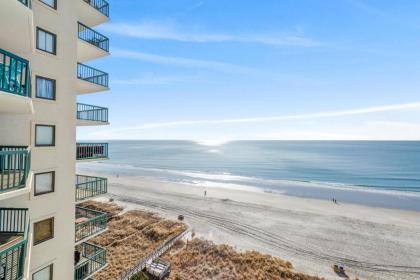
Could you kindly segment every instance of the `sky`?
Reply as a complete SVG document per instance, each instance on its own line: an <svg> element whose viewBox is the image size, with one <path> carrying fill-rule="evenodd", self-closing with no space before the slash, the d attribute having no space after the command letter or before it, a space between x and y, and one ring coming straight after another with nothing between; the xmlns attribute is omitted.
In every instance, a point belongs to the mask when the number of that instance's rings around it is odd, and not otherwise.
<svg viewBox="0 0 420 280"><path fill-rule="evenodd" d="M184 139L210 143L219 143L235 140L420 140L420 1L402 0L258 0L157 0L151 1L129 0L110 0L111 21L94 28L110 38L110 56L86 63L110 74L110 91L80 96L77 101L109 108L111 126L78 127L78 138L88 140L137 139Z"/></svg>

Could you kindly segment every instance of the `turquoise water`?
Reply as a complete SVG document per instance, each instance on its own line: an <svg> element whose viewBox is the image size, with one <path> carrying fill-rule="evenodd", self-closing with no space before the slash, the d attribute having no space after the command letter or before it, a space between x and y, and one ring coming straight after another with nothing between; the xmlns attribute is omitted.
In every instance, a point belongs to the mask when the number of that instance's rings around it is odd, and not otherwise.
<svg viewBox="0 0 420 280"><path fill-rule="evenodd" d="M320 141L236 141L217 146L208 146L190 141L110 141L110 161L84 164L78 169L93 171L99 170L114 174L149 176L169 181L183 182L206 187L226 187L284 193L290 195L323 199L335 198L342 201L385 207L391 207L420 210L420 142Z"/></svg>

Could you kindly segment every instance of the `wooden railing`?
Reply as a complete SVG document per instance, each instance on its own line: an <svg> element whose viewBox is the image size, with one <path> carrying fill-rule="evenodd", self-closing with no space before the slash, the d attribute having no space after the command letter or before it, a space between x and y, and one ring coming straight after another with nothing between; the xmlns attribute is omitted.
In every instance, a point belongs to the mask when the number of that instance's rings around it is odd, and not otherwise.
<svg viewBox="0 0 420 280"><path fill-rule="evenodd" d="M162 255L168 250L179 240L185 236L189 231L190 230L185 230L185 231L173 237L161 244L158 248L141 260L135 265L128 270L122 275L117 279L120 280L129 280L132 276L141 271L145 268L147 263L152 261L158 258Z"/></svg>

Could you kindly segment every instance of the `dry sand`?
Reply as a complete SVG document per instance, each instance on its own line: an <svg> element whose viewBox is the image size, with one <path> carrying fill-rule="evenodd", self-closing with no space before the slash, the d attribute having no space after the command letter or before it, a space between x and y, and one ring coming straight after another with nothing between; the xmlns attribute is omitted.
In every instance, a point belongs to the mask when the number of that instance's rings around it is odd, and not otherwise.
<svg viewBox="0 0 420 280"><path fill-rule="evenodd" d="M107 174L90 174L100 176L109 176L109 189L108 196L129 208L142 208L155 211L172 218L180 214L185 215L185 220L193 229L196 235L219 243L227 243L239 249L251 249L275 255L292 262L297 271L330 279L339 279L332 270L332 265L336 263L343 264L351 276L363 279L420 279L420 213L400 210L376 208L350 204L335 204L330 201L300 198L268 193L216 188L207 189L207 197L203 196L204 188L184 184L163 182L144 177L124 176L117 177Z"/></svg>

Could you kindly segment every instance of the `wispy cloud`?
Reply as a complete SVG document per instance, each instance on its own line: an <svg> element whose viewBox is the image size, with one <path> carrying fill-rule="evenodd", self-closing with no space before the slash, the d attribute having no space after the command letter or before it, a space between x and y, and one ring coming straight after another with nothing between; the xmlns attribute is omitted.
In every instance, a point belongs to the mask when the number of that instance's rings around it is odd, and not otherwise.
<svg viewBox="0 0 420 280"><path fill-rule="evenodd" d="M198 81L201 77L197 75L165 75L146 74L139 77L127 79L113 79L113 84L126 85L142 85L146 86L151 85L167 85L171 84L184 83L188 82L189 83Z"/></svg>
<svg viewBox="0 0 420 280"><path fill-rule="evenodd" d="M122 49L115 48L111 51L114 57L120 57L139 60L153 63L162 64L182 66L187 67L202 68L212 70L227 72L252 73L260 72L258 70L251 68L228 63L221 62L208 60L193 59L189 58L170 56L166 56L153 54L137 51L126 50Z"/></svg>
<svg viewBox="0 0 420 280"><path fill-rule="evenodd" d="M385 16L386 14L380 10L372 6L368 5L365 1L361 0L343 0L348 3L354 7L365 12L376 15Z"/></svg>
<svg viewBox="0 0 420 280"><path fill-rule="evenodd" d="M205 3L205 1L198 1L198 2L193 4L192 6L188 7L189 8L185 11L188 13L196 10L203 6Z"/></svg>
<svg viewBox="0 0 420 280"><path fill-rule="evenodd" d="M119 132L128 131L149 129L181 126L202 125L234 124L263 122L282 121L305 120L311 120L325 118L341 117L348 116L368 114L379 113L384 112L416 109L420 109L420 102L416 102L414 103L410 103L382 106L363 108L338 111L290 115L280 116L262 117L244 118L230 119L208 120L196 120L176 121L152 123L149 123L138 126L125 128L117 130Z"/></svg>
<svg viewBox="0 0 420 280"><path fill-rule="evenodd" d="M204 43L229 42L236 42L260 44L279 46L314 47L323 45L321 43L303 35L301 30L276 34L259 33L253 34L235 34L213 33L206 32L202 30L190 30L190 28L180 27L173 23L169 22L165 22L147 21L148 22L134 23L111 23L103 26L103 30L110 33L142 39L157 40L168 40L184 42Z"/></svg>

